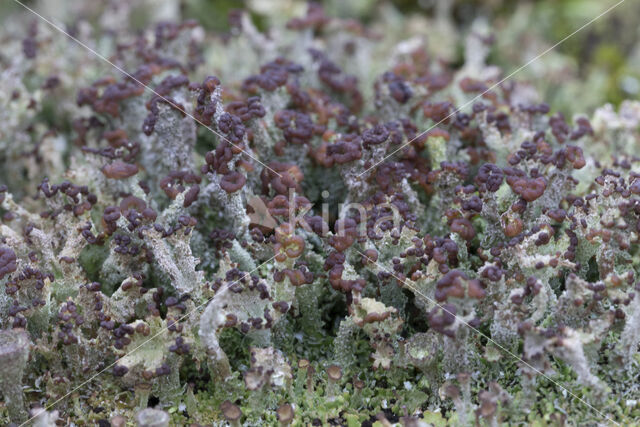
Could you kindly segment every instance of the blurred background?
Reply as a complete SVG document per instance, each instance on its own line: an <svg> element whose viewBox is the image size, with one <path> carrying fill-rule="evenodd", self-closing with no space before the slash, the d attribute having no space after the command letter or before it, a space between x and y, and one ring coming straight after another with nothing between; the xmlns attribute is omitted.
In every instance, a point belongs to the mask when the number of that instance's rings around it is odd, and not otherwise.
<svg viewBox="0 0 640 427"><path fill-rule="evenodd" d="M619 0L535 0L523 1L501 0L325 0L321 2L329 16L357 19L383 39L391 31L396 41L424 38L433 51L444 60L455 65L463 60L465 36L480 27L494 39L488 62L502 67L503 75L507 75L570 34L615 4ZM637 99L640 93L640 50L638 17L640 13L640 1L627 0L614 9L520 72L516 77L519 81L529 82L554 109L570 115L576 112L592 113L596 107L608 102L617 105L624 99ZM248 10L256 27L267 34L274 28L282 27L291 18L305 14L307 2L300 0L116 0L80 2L64 0L31 0L24 3L43 15L72 29L78 18L116 31L120 28L141 29L158 20L196 19L207 31L207 35L223 35L229 31L228 15L233 9L242 8ZM11 23L17 28L25 28L34 17L12 0L5 0L0 3L0 23Z"/></svg>

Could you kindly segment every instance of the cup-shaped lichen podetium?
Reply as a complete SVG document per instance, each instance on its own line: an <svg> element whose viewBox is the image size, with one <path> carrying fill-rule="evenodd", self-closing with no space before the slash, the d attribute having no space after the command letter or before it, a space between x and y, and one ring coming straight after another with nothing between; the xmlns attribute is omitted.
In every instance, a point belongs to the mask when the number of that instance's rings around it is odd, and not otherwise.
<svg viewBox="0 0 640 427"><path fill-rule="evenodd" d="M29 355L30 339L27 333L21 329L15 329L13 330L0 330L0 392L4 398L10 419L14 422L24 421L27 416L23 400L22 382L23 374Z"/></svg>
<svg viewBox="0 0 640 427"><path fill-rule="evenodd" d="M328 382L326 392L327 396L331 397L335 397L338 393L339 389L339 383L342 378L342 370L339 366L335 365L330 365L327 369Z"/></svg>

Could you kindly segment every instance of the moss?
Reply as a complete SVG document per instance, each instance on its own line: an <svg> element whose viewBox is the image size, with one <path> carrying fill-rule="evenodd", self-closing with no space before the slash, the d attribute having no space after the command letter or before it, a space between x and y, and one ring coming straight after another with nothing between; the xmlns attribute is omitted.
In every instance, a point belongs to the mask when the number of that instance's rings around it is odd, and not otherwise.
<svg viewBox="0 0 640 427"><path fill-rule="evenodd" d="M229 358L231 364L235 371L242 371L249 366L249 351L246 336L236 329L225 329L220 336L220 344Z"/></svg>
<svg viewBox="0 0 640 427"><path fill-rule="evenodd" d="M109 255L109 250L108 246L102 245L101 246L95 245L91 245L84 248L80 254L79 259L79 263L86 274L89 280L94 282L99 281L100 277L99 276L101 270L104 262ZM111 291L105 289L105 291L109 296L116 290L111 288Z"/></svg>

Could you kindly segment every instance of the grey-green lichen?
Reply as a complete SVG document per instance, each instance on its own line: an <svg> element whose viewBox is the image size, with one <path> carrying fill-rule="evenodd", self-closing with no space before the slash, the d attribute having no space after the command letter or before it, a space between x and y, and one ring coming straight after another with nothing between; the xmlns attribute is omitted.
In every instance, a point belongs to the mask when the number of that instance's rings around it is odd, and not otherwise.
<svg viewBox="0 0 640 427"><path fill-rule="evenodd" d="M54 1L28 3L45 16L68 23L67 31L104 57L107 62L25 10L14 9L0 33L0 423L132 425L364 425L635 424L640 417L639 295L640 169L635 151L640 142L637 68L640 43L620 30L620 46L598 40L611 24L632 33L637 6L628 6L500 84L509 74L575 26L576 16L599 14L600 2L562 3L457 2L349 2L247 1L244 10L229 10L229 2L111 1L82 4ZM205 27L228 13L225 30ZM540 23L531 29L526 16Z"/></svg>

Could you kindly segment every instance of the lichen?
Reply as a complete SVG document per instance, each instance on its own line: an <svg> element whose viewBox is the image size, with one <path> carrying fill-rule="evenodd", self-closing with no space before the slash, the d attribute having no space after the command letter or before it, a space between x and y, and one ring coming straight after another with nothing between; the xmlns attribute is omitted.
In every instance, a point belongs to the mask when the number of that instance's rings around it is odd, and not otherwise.
<svg viewBox="0 0 640 427"><path fill-rule="evenodd" d="M35 425L370 425L635 424L640 416L639 295L640 171L635 150L640 142L638 87L637 5L626 5L525 66L530 59L562 39L558 26L573 31L580 26L574 15L597 15L602 7L597 1L571 2L351 2L247 1L243 10L229 10L233 2L122 0L78 4L54 0L26 5L64 26L67 36L17 3L0 31L0 315L0 424L31 422ZM212 20L227 16L225 28L210 28ZM622 42L612 47L608 35Z"/></svg>

